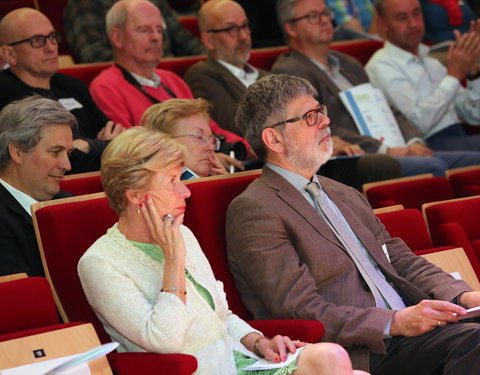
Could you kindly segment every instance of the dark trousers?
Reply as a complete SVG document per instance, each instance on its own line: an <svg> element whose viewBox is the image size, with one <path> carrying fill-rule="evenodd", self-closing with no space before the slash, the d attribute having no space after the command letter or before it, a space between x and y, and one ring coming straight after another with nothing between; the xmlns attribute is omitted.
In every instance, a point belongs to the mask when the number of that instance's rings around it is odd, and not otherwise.
<svg viewBox="0 0 480 375"><path fill-rule="evenodd" d="M480 323L460 323L452 324L437 328L421 336L409 338L405 337L393 337L388 346L387 355L370 354L370 370L373 375L403 375L408 374L431 375L437 374L454 375L480 375Z"/></svg>

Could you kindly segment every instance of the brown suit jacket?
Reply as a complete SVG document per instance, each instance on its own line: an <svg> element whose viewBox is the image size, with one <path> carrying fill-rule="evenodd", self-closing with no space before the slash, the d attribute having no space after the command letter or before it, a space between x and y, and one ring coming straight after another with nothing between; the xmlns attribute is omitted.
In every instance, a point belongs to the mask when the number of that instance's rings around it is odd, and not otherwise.
<svg viewBox="0 0 480 375"><path fill-rule="evenodd" d="M245 86L221 64L209 55L205 61L198 62L188 69L183 78L190 87L195 97L202 97L212 104L212 108L210 112L212 117L221 127L244 137L244 131L241 126L237 127L234 121L235 113L239 103L246 90ZM259 69L259 79L269 73Z"/></svg>
<svg viewBox="0 0 480 375"><path fill-rule="evenodd" d="M375 301L354 263L323 219L305 198L286 180L268 167L264 167L261 177L253 182L244 192L231 203L227 213L226 234L230 267L245 305L253 314L255 319L282 318L311 319L322 321L326 329L324 340L338 343L348 349L355 368L368 369L369 352L385 354L386 350L383 335L384 329L392 319L393 311L375 307ZM440 269L412 253L401 239L390 236L360 193L354 189L324 177L319 177L323 189L335 203L357 236L377 263L389 282L414 305L423 299L451 300L463 292L472 290L466 283L454 279ZM383 243L387 246L391 261L389 262L382 249Z"/></svg>
<svg viewBox="0 0 480 375"><path fill-rule="evenodd" d="M351 143L360 145L367 153L376 153L381 144L379 140L366 136L362 136L359 132L354 120L344 105L339 96L340 91L334 82L317 66L307 57L293 49L292 51L282 54L275 63L272 68L272 73L285 73L299 76L308 80L315 88L318 92L318 98L319 102L327 105L331 124L332 135L336 135ZM355 59L349 56L335 51L329 52L340 60L340 73L355 86L361 84L369 82L369 79L362 65ZM422 133L417 130L397 109L391 108L406 142L415 137L423 138Z"/></svg>

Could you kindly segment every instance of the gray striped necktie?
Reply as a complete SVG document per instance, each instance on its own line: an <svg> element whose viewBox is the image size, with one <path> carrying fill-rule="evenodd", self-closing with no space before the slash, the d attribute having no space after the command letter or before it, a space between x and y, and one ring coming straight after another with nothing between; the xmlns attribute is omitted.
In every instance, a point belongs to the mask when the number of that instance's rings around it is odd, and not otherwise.
<svg viewBox="0 0 480 375"><path fill-rule="evenodd" d="M372 292L374 296L377 307L391 308L397 311L406 307L400 296L380 273L376 269L363 250L359 246L357 238L353 237L351 231L347 230L337 214L330 205L326 203L321 199L320 190L321 188L317 182L311 182L304 188L314 200L317 210L325 220L332 231L345 248L357 267L362 276Z"/></svg>

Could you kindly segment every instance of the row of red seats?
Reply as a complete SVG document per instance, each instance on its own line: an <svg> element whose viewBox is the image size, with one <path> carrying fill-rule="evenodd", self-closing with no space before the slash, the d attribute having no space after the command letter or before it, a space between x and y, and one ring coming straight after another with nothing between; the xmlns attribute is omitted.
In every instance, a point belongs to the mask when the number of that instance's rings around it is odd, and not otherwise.
<svg viewBox="0 0 480 375"><path fill-rule="evenodd" d="M476 195L480 195L480 166L473 166L449 170L446 174L446 177L434 177L430 174L427 174L370 183L364 185L364 193L373 208L385 207L400 204L407 208L421 209L424 203Z"/></svg>
<svg viewBox="0 0 480 375"><path fill-rule="evenodd" d="M383 42L363 39L361 40L337 42L332 44L332 49L352 56L356 58L363 64L367 62L374 52L383 46ZM112 62L103 62L99 63L77 64L71 67L60 69L60 73L66 74L82 80L88 85L100 72L110 66ZM277 58L280 54L288 51L288 47L284 46L274 47L256 49L252 50L250 62L255 67L269 71ZM163 59L158 66L158 68L172 71L182 77L191 65L206 59L205 55L191 56L168 58Z"/></svg>

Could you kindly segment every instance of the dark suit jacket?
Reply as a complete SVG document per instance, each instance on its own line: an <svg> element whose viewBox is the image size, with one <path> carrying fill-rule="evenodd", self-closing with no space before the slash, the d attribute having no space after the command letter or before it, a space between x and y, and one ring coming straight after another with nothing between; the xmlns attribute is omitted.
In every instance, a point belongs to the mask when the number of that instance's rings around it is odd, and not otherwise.
<svg viewBox="0 0 480 375"><path fill-rule="evenodd" d="M286 180L268 167L264 167L261 177L253 182L243 193L232 202L227 212L226 235L230 268L245 305L253 314L255 319L282 318L311 319L322 321L326 328L324 340L338 343L348 349L355 368L367 369L369 352L386 354L383 331L394 315L392 310L376 308L372 294L346 251L321 217L305 198ZM454 279L440 269L412 253L401 239L390 236L360 193L354 189L324 177L319 177L322 187L342 213L354 232L377 263L389 282L414 304L423 299L451 300L463 292L472 290L466 283ZM382 250L384 243L388 248L391 264Z"/></svg>
<svg viewBox="0 0 480 375"><path fill-rule="evenodd" d="M327 105L329 116L331 120L331 127L332 133L351 143L360 145L367 152L372 153L377 151L381 144L379 140L369 137L360 135L354 120L344 105L339 96L340 91L333 81L318 67L306 56L297 51L293 50L281 55L272 67L272 72L296 75L306 79L313 85L318 92L319 96L318 98L319 102ZM349 56L335 51L329 52L340 60L340 73L346 77L354 86L369 82L368 76L360 63L355 59ZM415 137L423 138L422 133L409 123L407 119L397 110L392 108L395 117L406 142Z"/></svg>
<svg viewBox="0 0 480 375"><path fill-rule="evenodd" d="M74 128L73 134L75 139L80 138L86 140L90 146L90 151L88 154L75 150L71 154L70 159L72 166L70 173L77 173L100 170L100 159L104 149L108 145L108 141L96 139L98 133L108 120L107 118L94 103L86 85L79 79L59 73L54 74L51 79L51 86L50 90L28 86L8 69L0 72L0 109L15 100L36 94L54 100L65 98L75 98L82 106L82 108L77 108L70 111L78 121L78 126Z"/></svg>
<svg viewBox="0 0 480 375"><path fill-rule="evenodd" d="M0 275L6 275L16 273L24 272L31 276L44 276L43 268L34 231L33 225L31 217L11 194L0 183ZM72 194L60 191L53 199L66 197Z"/></svg>
<svg viewBox="0 0 480 375"><path fill-rule="evenodd" d="M190 87L195 97L202 97L212 104L211 116L221 127L244 137L244 131L241 126L237 127L234 121L235 114L238 104L247 88L221 64L209 55L205 61L198 62L188 69L183 78ZM259 79L269 73L259 69Z"/></svg>

